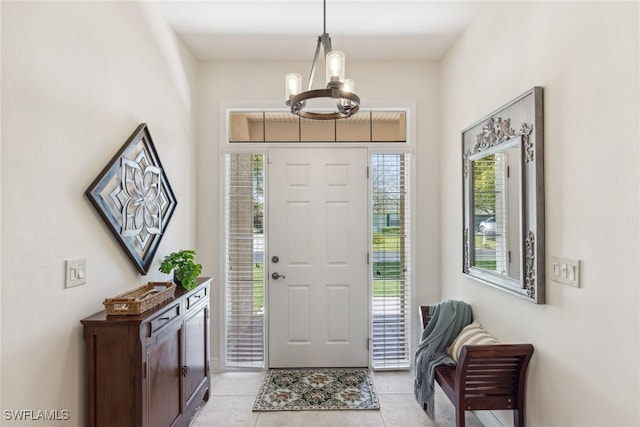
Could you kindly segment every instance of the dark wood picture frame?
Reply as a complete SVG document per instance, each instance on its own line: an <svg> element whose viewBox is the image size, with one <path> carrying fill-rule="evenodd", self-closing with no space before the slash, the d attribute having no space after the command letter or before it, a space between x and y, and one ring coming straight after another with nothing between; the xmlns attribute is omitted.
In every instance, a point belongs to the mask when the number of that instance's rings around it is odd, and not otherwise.
<svg viewBox="0 0 640 427"><path fill-rule="evenodd" d="M142 122L85 192L118 241L141 274L147 274L160 242L177 205L177 201L165 173L146 124Z"/></svg>

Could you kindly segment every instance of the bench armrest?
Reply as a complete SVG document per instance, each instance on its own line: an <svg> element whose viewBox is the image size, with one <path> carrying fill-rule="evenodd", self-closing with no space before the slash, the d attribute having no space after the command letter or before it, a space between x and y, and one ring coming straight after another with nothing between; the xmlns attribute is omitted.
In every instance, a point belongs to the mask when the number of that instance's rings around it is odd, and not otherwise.
<svg viewBox="0 0 640 427"><path fill-rule="evenodd" d="M484 406L492 406L494 401L502 402L505 398L512 399L512 409L517 409L523 405L526 381L527 368L534 350L533 344L497 344L495 345L475 345L463 346L456 370L455 388L460 405L469 399L482 400Z"/></svg>

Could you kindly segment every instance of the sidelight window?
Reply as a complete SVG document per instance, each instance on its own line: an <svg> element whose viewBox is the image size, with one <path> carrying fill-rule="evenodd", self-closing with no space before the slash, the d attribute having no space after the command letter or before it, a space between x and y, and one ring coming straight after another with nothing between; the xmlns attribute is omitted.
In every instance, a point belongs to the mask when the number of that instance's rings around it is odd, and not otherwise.
<svg viewBox="0 0 640 427"><path fill-rule="evenodd" d="M264 367L265 306L264 301L264 182L263 154L227 154L225 169L226 175L225 210L225 338L226 367Z"/></svg>
<svg viewBox="0 0 640 427"><path fill-rule="evenodd" d="M372 210L372 305L373 323L372 327L373 367L377 369L406 368L410 367L409 330L409 247L410 226L409 191L409 163L407 154L372 154L371 160Z"/></svg>

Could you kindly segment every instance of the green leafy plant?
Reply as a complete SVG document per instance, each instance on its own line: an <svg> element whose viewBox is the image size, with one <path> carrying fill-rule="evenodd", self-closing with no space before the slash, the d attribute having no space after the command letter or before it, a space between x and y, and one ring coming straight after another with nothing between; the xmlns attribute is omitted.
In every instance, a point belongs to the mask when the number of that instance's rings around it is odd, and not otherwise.
<svg viewBox="0 0 640 427"><path fill-rule="evenodd" d="M174 271L174 280L188 290L193 289L197 284L196 279L202 271L202 265L195 262L195 251L191 250L181 250L176 252L171 253L164 258L159 268L161 272L168 274Z"/></svg>

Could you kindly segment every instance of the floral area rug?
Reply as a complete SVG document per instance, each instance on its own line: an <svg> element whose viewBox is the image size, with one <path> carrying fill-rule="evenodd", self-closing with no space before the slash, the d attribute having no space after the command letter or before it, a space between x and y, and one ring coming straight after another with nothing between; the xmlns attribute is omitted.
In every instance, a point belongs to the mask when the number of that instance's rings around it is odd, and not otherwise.
<svg viewBox="0 0 640 427"><path fill-rule="evenodd" d="M369 369L365 368L333 368L329 369L270 369L266 375L253 407L253 411L289 411L312 410L346 410L379 409L379 404Z"/></svg>

